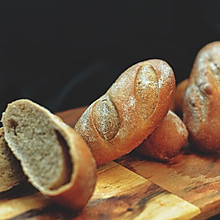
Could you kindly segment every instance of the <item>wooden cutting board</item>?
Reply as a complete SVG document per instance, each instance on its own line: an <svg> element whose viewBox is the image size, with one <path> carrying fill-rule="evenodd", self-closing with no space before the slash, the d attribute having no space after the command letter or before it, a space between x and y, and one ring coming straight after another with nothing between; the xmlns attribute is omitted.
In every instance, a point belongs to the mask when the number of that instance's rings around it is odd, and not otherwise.
<svg viewBox="0 0 220 220"><path fill-rule="evenodd" d="M79 213L70 212L52 203L50 199L42 195L29 184L25 182L16 187L6 192L0 193L0 219L78 219L134 219L138 220L145 219L164 219L206 219L220 213L220 158L216 156L208 156L200 155L190 149L190 146L186 145L180 154L174 158L172 162L168 164L155 161L137 155L133 152L114 161L104 165L98 168L98 181L93 196L83 211ZM57 114L68 124L72 126L86 108L79 108L70 110Z"/></svg>

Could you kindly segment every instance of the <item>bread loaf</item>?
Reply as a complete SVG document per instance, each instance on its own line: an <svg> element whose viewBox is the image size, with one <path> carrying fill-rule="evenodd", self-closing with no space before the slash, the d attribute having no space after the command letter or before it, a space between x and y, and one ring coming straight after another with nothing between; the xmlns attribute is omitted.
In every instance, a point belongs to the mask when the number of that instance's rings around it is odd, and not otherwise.
<svg viewBox="0 0 220 220"><path fill-rule="evenodd" d="M199 150L206 153L220 153L220 100L220 41L216 41L218 42L213 42L207 45L200 50L194 62L192 70L189 78L189 82L185 92L184 98L183 109L183 119L185 123L190 135L190 139L195 147Z"/></svg>
<svg viewBox="0 0 220 220"><path fill-rule="evenodd" d="M76 131L82 136L90 148L96 161L97 165L100 165L117 158L130 152L142 142L155 128L165 117L171 104L175 87L175 79L174 74L170 66L165 61L154 59L151 60L140 62L132 66L122 73L120 77L113 84L104 95L90 105L82 115L75 126Z"/></svg>
<svg viewBox="0 0 220 220"><path fill-rule="evenodd" d="M83 208L88 201L92 194L96 183L97 174L95 161L88 147L81 137L70 127L64 123L61 119L54 115L46 109L29 100L22 99L11 103L8 106L3 114L2 121L4 127L5 137L11 150L20 162L23 170L27 176L29 181L43 194L51 197L65 207L76 210Z"/></svg>
<svg viewBox="0 0 220 220"><path fill-rule="evenodd" d="M0 129L0 192L6 191L17 185L23 181L25 180L25 176L23 172L22 171L19 161L15 158L8 146L5 140L4 135L4 131L2 126Z"/></svg>
<svg viewBox="0 0 220 220"><path fill-rule="evenodd" d="M178 154L185 143L187 142L188 138L188 132L185 125L181 119L174 113L171 111L169 111L165 118L140 146L135 149L135 151L142 155L161 161L169 161Z"/></svg>
<svg viewBox="0 0 220 220"><path fill-rule="evenodd" d="M175 91L174 100L173 110L176 114L182 118L183 107L183 103L185 91L188 85L188 79L186 79L184 80L178 84Z"/></svg>

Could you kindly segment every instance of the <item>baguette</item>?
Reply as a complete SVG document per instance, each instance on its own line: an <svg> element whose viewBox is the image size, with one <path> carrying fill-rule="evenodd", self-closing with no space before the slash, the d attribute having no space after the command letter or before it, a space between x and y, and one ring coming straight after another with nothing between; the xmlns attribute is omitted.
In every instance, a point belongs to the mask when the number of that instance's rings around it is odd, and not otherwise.
<svg viewBox="0 0 220 220"><path fill-rule="evenodd" d="M220 97L220 41L216 41L208 44L199 51L194 62L192 70L189 78L189 82L185 92L184 98L183 109L183 119L189 132L190 136L190 140L195 148L202 152L207 153L220 153L220 101L219 103Z"/></svg>
<svg viewBox="0 0 220 220"><path fill-rule="evenodd" d="M7 107L2 117L2 121L6 139L10 148L21 164L22 168L28 179L42 194L49 196L62 205L73 210L80 210L86 205L92 194L96 183L97 173L95 161L88 147L81 137L70 127L64 123L61 119L54 115L43 107L29 100L22 99L11 103Z"/></svg>
<svg viewBox="0 0 220 220"><path fill-rule="evenodd" d="M135 152L160 161L167 162L169 161L178 154L185 143L187 142L188 138L188 132L185 125L181 119L174 113L170 110L169 111L165 118L164 119L158 126L147 138L140 146L135 149Z"/></svg>
<svg viewBox="0 0 220 220"><path fill-rule="evenodd" d="M165 61L155 59L151 60L140 62L132 66L122 73L120 77L113 84L104 95L90 105L82 115L75 126L76 131L81 135L90 148L98 166L113 160L128 153L138 146L156 127L164 118L168 111L172 101L175 88L175 79L174 74L170 66Z"/></svg>
<svg viewBox="0 0 220 220"><path fill-rule="evenodd" d="M4 131L2 126L0 129L0 192L2 192L6 191L19 184L26 179L24 174L22 170L19 162L14 156L9 148L7 143L5 140L4 135Z"/></svg>

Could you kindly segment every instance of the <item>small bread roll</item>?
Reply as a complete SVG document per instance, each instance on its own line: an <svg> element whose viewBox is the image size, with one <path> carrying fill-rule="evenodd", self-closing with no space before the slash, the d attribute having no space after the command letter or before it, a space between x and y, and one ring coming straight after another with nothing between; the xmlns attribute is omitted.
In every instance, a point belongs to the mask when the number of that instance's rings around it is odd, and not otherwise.
<svg viewBox="0 0 220 220"><path fill-rule="evenodd" d="M15 158L8 146L8 145L5 140L4 135L4 131L2 126L0 129L0 192L6 191L17 185L23 181L25 180L25 176L22 170L18 160Z"/></svg>
<svg viewBox="0 0 220 220"><path fill-rule="evenodd" d="M138 146L155 128L164 118L168 111L172 101L175 88L175 77L172 69L165 61L153 59L153 60L143 61L132 66L122 73L104 95L90 105L82 115L75 126L76 131L82 136L90 148L96 161L97 165L100 165L113 160L128 153Z"/></svg>
<svg viewBox="0 0 220 220"><path fill-rule="evenodd" d="M183 107L183 103L185 91L187 87L188 83L188 79L186 79L184 80L178 84L175 91L174 100L174 105L173 110L178 116L182 117Z"/></svg>
<svg viewBox="0 0 220 220"><path fill-rule="evenodd" d="M209 44L202 48L197 55L195 60L193 66L189 79L188 85L186 89L184 97L183 110L183 120L189 132L190 136L190 140L195 148L202 152L207 153L220 153L220 100L220 40Z"/></svg>
<svg viewBox="0 0 220 220"><path fill-rule="evenodd" d="M147 137L147 138L135 151L142 155L162 161L170 161L173 157L177 155L184 144L187 142L188 138L188 132L184 124L180 118L174 113L170 110L165 118L152 133L152 134Z"/></svg>
<svg viewBox="0 0 220 220"><path fill-rule="evenodd" d="M76 210L82 209L86 205L92 194L96 183L97 173L95 161L88 147L81 137L70 127L64 123L61 119L51 113L46 109L29 100L21 99L9 104L3 114L2 121L6 139L10 148L21 164L22 168L28 179L42 194L49 196L65 207Z"/></svg>

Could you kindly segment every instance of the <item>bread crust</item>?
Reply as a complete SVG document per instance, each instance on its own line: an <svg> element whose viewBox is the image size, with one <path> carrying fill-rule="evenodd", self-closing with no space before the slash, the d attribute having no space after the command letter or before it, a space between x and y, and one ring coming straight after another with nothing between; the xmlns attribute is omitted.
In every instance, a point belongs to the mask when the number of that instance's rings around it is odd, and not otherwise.
<svg viewBox="0 0 220 220"><path fill-rule="evenodd" d="M72 159L72 163L74 163L74 167L73 172L71 176L70 182L52 191L46 192L44 194L48 195L63 206L69 208L73 210L81 210L87 203L92 195L95 188L96 183L97 179L97 173L96 164L91 152L87 145L84 141L73 129L69 127L68 129L68 145L72 147L70 147L70 154Z"/></svg>
<svg viewBox="0 0 220 220"><path fill-rule="evenodd" d="M208 44L199 51L194 62L192 70L189 79L189 83L186 89L184 98L183 109L183 119L190 134L190 140L197 149L202 152L209 153L220 153L220 134L219 136L220 128L220 67L220 41L216 41Z"/></svg>
<svg viewBox="0 0 220 220"><path fill-rule="evenodd" d="M44 195L49 196L64 207L75 210L80 210L85 206L92 195L96 184L97 174L96 164L91 152L84 140L79 136L77 132L66 124L57 116L56 116L43 107L27 99L22 99L11 103L8 106L3 114L2 121L5 132L5 137L9 146L15 155L21 162L22 169L27 176L29 181ZM54 185L46 187L41 185L36 181L38 177L33 175L27 168L27 164L23 163L24 156L20 154L19 150L11 138L12 132L10 134L10 123L14 113L13 108L19 113L18 109L24 110L26 107L31 109L30 113L26 115L22 115L22 117L26 117L26 124L33 122L32 114L33 110L40 112L43 117L41 120L48 118L47 122L45 126L49 124L53 127L55 131L59 133L65 141L68 148L61 151L61 152L66 151L62 154L66 163L61 165L63 166L62 172ZM22 133L20 136L24 137L29 134ZM34 151L37 157L41 152ZM60 148L67 148L64 146L60 143ZM66 178L69 174L68 182L66 183ZM41 132L39 132L39 140L41 137ZM39 160L39 167L42 166ZM64 177L65 182L61 182ZM68 162L66 158L70 158ZM39 128L35 129L39 131Z"/></svg>
<svg viewBox="0 0 220 220"><path fill-rule="evenodd" d="M173 95L175 87L175 78L172 69L165 61L154 59L146 61L140 62L132 66L122 73L104 95L90 105L77 122L75 126L76 131L80 134L89 146L98 165L104 164L130 152L136 147L154 130L158 123L162 121L166 115L173 99Z"/></svg>
<svg viewBox="0 0 220 220"><path fill-rule="evenodd" d="M135 151L142 155L144 155L150 158L153 158L160 161L165 161L165 162L169 161L178 154L183 146L187 141L188 139L188 132L185 125L181 119L174 113L173 113L170 109L168 113L164 119L157 127L147 138L140 146L135 149Z"/></svg>

